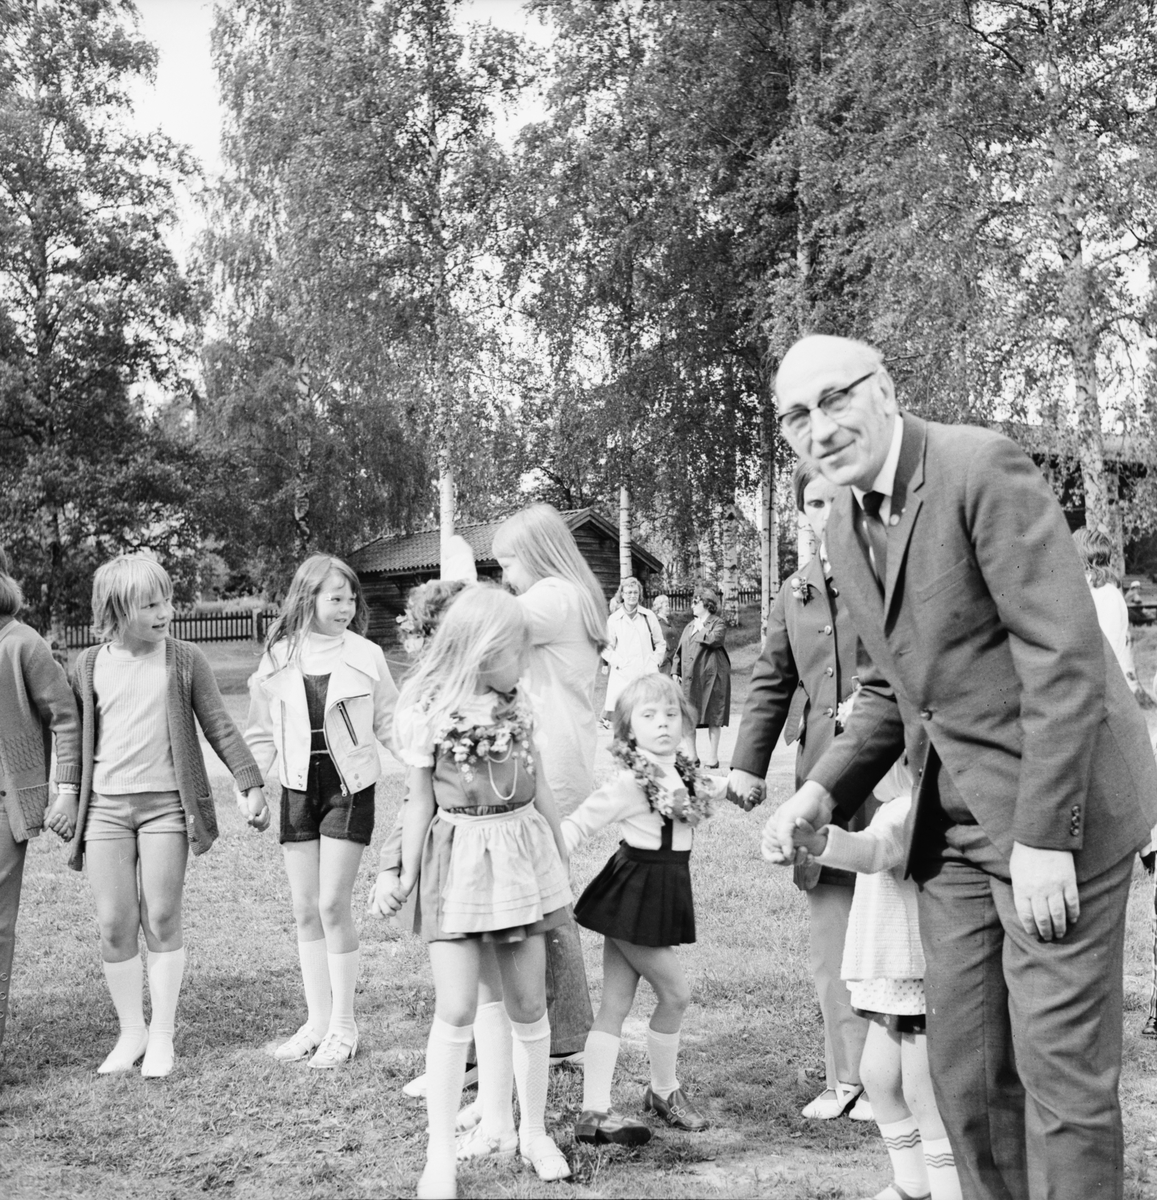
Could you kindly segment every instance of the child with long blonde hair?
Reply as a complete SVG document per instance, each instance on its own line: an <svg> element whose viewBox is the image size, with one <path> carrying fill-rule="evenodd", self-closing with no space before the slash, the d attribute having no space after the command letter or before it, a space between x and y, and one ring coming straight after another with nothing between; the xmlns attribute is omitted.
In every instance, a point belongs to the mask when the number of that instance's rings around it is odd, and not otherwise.
<svg viewBox="0 0 1157 1200"><path fill-rule="evenodd" d="M544 1181L569 1177L569 1166L544 1127L550 1040L546 1006L544 934L568 921L571 898L556 807L533 743L533 716L516 691L530 648L530 630L518 600L498 588L476 584L463 590L446 612L416 672L402 687L397 720L398 742L410 772L404 816L400 896L420 886L421 933L428 943L437 999L427 1050L426 1074L429 1133L426 1165L417 1189L420 1198L456 1195L455 1120L476 1013L496 1005L504 1006L513 1036L512 1054L493 1053L490 1039L478 1039L480 1085L509 1095L511 1071L518 1090L522 1118L518 1134L497 1131L501 1154L519 1150ZM389 912L397 898L380 894L374 903ZM382 875L378 886L388 888L391 876Z"/></svg>
<svg viewBox="0 0 1157 1200"><path fill-rule="evenodd" d="M98 568L93 581L93 625L104 642L80 653L72 680L81 715L82 770L79 794L61 792L49 821L62 834L75 830L69 865L78 871L85 865L96 904L105 976L121 1027L118 1041L97 1071L104 1074L128 1071L143 1054L142 1076L163 1077L173 1070L175 1017L185 966L182 901L188 852L205 853L217 837L216 813L196 731L197 724L236 780L245 817L260 830L270 821L258 767L224 707L211 669L199 647L168 636L173 613L172 584L161 564L142 555L124 555ZM143 1017L141 931L148 949L148 980L153 1013L147 1029Z"/></svg>
<svg viewBox="0 0 1157 1200"><path fill-rule="evenodd" d="M381 775L379 744L393 749L393 721L397 692L381 649L355 631L365 628L367 612L356 574L341 560L328 554L313 554L297 568L279 616L269 631L264 655L249 685L251 700L246 740L266 772L277 760L281 794L279 835L290 886L308 1020L274 1054L282 1062L310 1059L312 1069L333 1069L353 1059L359 1045L353 1004L359 965L359 939L352 912L353 890L362 855L373 833L375 784Z"/></svg>

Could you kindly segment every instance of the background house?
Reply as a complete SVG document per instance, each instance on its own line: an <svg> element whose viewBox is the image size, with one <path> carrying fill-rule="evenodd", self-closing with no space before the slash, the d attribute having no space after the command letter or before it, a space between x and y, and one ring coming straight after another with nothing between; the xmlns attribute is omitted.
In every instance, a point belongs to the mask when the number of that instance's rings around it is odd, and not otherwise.
<svg viewBox="0 0 1157 1200"><path fill-rule="evenodd" d="M439 576L440 535L437 526L414 533L380 538L355 550L347 559L358 575L370 609L370 623L367 635L375 641L390 643L396 639L396 617L403 612L407 594L415 585ZM609 600L620 583L618 527L590 507L561 513ZM492 553L492 536L502 520L456 526L455 531L472 547L479 577L499 579L502 573ZM636 542L632 543L632 570L650 594L649 581L663 571L663 563Z"/></svg>

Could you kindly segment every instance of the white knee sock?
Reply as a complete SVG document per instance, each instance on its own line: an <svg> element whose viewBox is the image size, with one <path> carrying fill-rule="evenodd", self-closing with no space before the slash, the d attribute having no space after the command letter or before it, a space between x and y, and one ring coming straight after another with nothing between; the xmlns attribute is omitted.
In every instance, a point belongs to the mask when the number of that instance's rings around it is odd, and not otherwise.
<svg viewBox="0 0 1157 1200"><path fill-rule="evenodd" d="M545 1135L545 1106L548 1088L550 1033L549 1020L545 1013L538 1020L530 1023L510 1022L513 1039L513 1071L518 1093L520 1108L519 1136L521 1145L525 1147L536 1137Z"/></svg>
<svg viewBox="0 0 1157 1200"><path fill-rule="evenodd" d="M142 959L139 954L128 960L115 963L104 962L103 967L109 991L117 1014L120 1032L117 1043L98 1069L99 1073L110 1073L128 1070L139 1056L146 1030L143 1008L143 981L144 975Z"/></svg>
<svg viewBox="0 0 1157 1200"><path fill-rule="evenodd" d="M185 949L183 947L167 952L150 952L148 959L148 975L152 1012L149 1028L149 1043L142 1066L142 1074L149 1076L167 1075L172 1069L174 1055L173 1040L175 1029L175 1017L185 966Z"/></svg>
<svg viewBox="0 0 1157 1200"><path fill-rule="evenodd" d="M651 1087L654 1094L665 1100L680 1086L676 1074L676 1067L680 1038L680 1032L667 1034L648 1028L647 1038L651 1075Z"/></svg>
<svg viewBox="0 0 1157 1200"><path fill-rule="evenodd" d="M352 1038L356 1032L353 1009L359 965L359 948L340 954L331 953L327 955L329 980L332 993L332 1007L328 1027L329 1032L342 1033Z"/></svg>
<svg viewBox="0 0 1157 1200"><path fill-rule="evenodd" d="M890 1158L895 1183L911 1196L926 1196L929 1192L929 1183L919 1131L915 1118L910 1116L902 1121L887 1123L877 1122Z"/></svg>
<svg viewBox="0 0 1157 1200"><path fill-rule="evenodd" d="M932 1200L962 1200L961 1186L949 1140L945 1138L923 1141L923 1150L930 1186Z"/></svg>
<svg viewBox="0 0 1157 1200"><path fill-rule="evenodd" d="M514 1132L512 1100L513 1090L513 1070L511 1026L503 1001L496 1001L477 1007L474 1026L474 1035L478 1068L478 1099L481 1111L481 1125L486 1136L497 1137Z"/></svg>
<svg viewBox="0 0 1157 1200"><path fill-rule="evenodd" d="M466 1055L472 1036L472 1026L456 1027L435 1016L432 1023L427 1046L426 1063L428 1129L427 1160L441 1165L448 1163L451 1170L455 1161L455 1118L460 1104L465 1074Z"/></svg>
<svg viewBox="0 0 1157 1200"><path fill-rule="evenodd" d="M298 941L298 948L308 1015L308 1024L319 1041L329 1029L332 1008L330 976L325 937L306 942Z"/></svg>
<svg viewBox="0 0 1157 1200"><path fill-rule="evenodd" d="M584 1050L583 1067L583 1110L605 1113L611 1110L611 1090L620 1047L620 1038L604 1032L592 1030L587 1036Z"/></svg>

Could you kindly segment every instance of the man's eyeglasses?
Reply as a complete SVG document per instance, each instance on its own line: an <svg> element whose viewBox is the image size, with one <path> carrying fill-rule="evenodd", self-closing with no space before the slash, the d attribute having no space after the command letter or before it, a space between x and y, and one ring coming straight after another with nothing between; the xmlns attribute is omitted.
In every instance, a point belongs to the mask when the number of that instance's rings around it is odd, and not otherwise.
<svg viewBox="0 0 1157 1200"><path fill-rule="evenodd" d="M827 392L821 396L814 406L830 419L836 419L850 407L853 390L862 383L876 374L876 368L840 389ZM812 408L796 406L778 415L777 420L781 430L787 437L803 438L810 430Z"/></svg>

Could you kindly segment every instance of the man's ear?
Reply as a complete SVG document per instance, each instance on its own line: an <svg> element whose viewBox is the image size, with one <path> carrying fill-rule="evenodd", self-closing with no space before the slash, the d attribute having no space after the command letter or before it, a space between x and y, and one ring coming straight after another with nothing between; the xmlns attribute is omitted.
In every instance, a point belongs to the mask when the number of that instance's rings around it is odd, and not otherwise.
<svg viewBox="0 0 1157 1200"><path fill-rule="evenodd" d="M886 367L882 365L877 370L876 379L887 402L887 409L890 413L898 410L898 403L896 399L895 388L892 378Z"/></svg>

